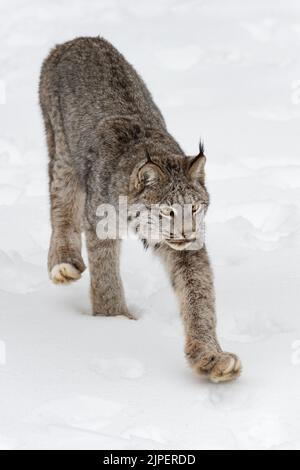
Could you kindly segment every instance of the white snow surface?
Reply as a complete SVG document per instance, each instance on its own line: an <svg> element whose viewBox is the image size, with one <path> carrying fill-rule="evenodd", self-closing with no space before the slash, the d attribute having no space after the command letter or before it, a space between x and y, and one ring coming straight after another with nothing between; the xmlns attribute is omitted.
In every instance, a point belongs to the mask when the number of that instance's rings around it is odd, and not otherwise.
<svg viewBox="0 0 300 470"><path fill-rule="evenodd" d="M300 161L299 134L300 112L300 0L151 0L43 0L2 0L0 4L0 391L0 448L7 449L104 449L300 449L300 443L300 239ZM129 306L140 318L136 322L121 318L91 317L87 271L76 284L66 287L53 286L47 277L46 260L50 233L46 146L38 102L38 79L41 62L53 45L83 35L102 35L113 43L141 73L162 110L171 131L189 155L197 154L199 137L204 139L207 156L207 179L212 202L207 220L207 243L215 274L219 334L224 349L237 353L242 359L244 370L240 379L234 383L214 385L194 375L187 366L183 352L183 333L177 304L163 267L134 240L124 242L122 257L122 272Z"/></svg>

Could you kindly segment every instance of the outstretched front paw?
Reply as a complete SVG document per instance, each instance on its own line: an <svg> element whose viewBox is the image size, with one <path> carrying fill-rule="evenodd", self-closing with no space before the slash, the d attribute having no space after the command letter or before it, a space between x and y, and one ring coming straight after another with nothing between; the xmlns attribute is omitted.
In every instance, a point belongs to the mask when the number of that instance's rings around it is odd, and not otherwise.
<svg viewBox="0 0 300 470"><path fill-rule="evenodd" d="M189 354L189 348L187 348L187 356L192 367L196 373L207 376L212 382L216 383L230 381L236 379L241 374L242 368L241 361L235 354L224 352L219 352L214 350L206 349L199 350L199 351L196 355L193 347L193 354Z"/></svg>
<svg viewBox="0 0 300 470"><path fill-rule="evenodd" d="M240 375L242 368L240 359L236 355L229 353L221 352L223 353L205 353L199 356L198 360L193 364L193 368L197 373L207 375L210 379L212 381L216 383L234 380Z"/></svg>

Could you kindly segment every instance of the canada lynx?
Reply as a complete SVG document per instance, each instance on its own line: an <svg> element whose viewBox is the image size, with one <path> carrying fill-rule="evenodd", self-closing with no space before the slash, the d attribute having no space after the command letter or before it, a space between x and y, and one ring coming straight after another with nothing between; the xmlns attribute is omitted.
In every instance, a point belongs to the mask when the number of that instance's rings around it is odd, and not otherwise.
<svg viewBox="0 0 300 470"><path fill-rule="evenodd" d="M49 275L54 283L63 284L79 279L85 267L81 254L81 231L85 231L87 244L91 282L91 301L94 315L123 315L134 318L127 308L119 270L120 239L102 239L97 236L97 208L102 204L108 203L116 207L120 196L126 196L131 204L141 205L146 225L156 224L164 217L175 220L177 212L172 208L176 205L190 205L192 209L191 224L182 233L170 232L154 243L143 234L139 237L164 261L179 300L186 338L185 350L188 361L196 372L206 375L215 382L230 380L238 376L241 369L240 360L233 354L223 352L217 340L213 282L208 256L204 244L190 250L190 245L199 237L194 225L199 211L206 212L209 200L204 180L205 158L201 144L199 155L195 157L186 157L179 145L168 132L164 119L154 102L145 84L133 68L115 48L102 38L79 38L55 47L43 64L40 81L40 100L46 132L49 155L49 168L52 232L48 260ZM150 215L150 206L157 204L164 209L155 217Z"/></svg>

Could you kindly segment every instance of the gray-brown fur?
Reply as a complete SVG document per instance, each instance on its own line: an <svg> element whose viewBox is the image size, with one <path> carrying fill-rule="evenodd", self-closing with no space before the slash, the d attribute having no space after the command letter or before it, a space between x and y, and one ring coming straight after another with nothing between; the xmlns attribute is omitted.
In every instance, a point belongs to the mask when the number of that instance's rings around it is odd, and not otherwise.
<svg viewBox="0 0 300 470"><path fill-rule="evenodd" d="M127 308L119 270L120 240L101 240L96 236L97 208L103 202L117 206L119 195L127 196L131 203L150 205L151 204L200 203L207 207L209 200L204 179L204 158L202 146L197 158L187 158L179 145L168 132L163 118L144 83L133 68L113 46L102 38L79 38L54 48L43 64L40 83L40 100L46 131L49 154L49 169L52 234L49 251L48 268L50 273L55 269L54 282L65 283L79 278L85 267L81 254L81 231L85 229L91 278L91 295L93 314L98 315L124 315L133 318ZM211 270L206 249L177 251L172 239L168 243L163 240L153 246L154 252L160 256L169 271L172 283L179 299L186 337L186 356L196 372L208 374L212 380L220 381L232 379L240 372L240 362L234 355L223 353L217 340L213 282Z"/></svg>

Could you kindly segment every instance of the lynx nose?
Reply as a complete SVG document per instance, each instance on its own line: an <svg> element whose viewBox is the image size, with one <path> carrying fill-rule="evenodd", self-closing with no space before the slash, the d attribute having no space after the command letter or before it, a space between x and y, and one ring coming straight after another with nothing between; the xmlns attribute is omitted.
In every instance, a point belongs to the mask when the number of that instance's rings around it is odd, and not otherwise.
<svg viewBox="0 0 300 470"><path fill-rule="evenodd" d="M170 234L170 238L172 241L179 242L191 242L195 241L197 237L195 232L190 232L192 233L183 233L176 236L176 235L172 233Z"/></svg>

